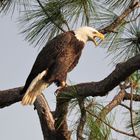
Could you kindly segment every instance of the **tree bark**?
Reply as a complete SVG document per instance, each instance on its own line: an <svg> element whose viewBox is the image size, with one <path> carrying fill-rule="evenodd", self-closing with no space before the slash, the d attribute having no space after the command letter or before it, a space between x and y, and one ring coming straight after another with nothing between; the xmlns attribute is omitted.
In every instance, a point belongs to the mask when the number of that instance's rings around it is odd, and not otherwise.
<svg viewBox="0 0 140 140"><path fill-rule="evenodd" d="M56 135L55 131L54 122L55 122L52 114L46 99L45 98L43 94L41 96L40 94L37 98L37 99L34 104L35 106L35 110L36 108L39 117L42 130L43 136L44 136L44 140L54 140L56 139Z"/></svg>
<svg viewBox="0 0 140 140"><path fill-rule="evenodd" d="M15 88L6 90L0 91L0 108L7 107L5 106L10 106L10 105L15 103L21 101L21 100L23 96L24 95L20 95L21 90L22 92L23 87L19 87Z"/></svg>

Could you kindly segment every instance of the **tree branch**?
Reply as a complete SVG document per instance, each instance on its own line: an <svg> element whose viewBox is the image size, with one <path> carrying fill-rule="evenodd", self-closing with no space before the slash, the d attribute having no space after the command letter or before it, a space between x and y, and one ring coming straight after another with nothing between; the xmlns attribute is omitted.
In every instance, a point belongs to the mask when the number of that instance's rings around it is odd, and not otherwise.
<svg viewBox="0 0 140 140"><path fill-rule="evenodd" d="M138 55L130 59L125 62L117 64L117 65L114 71L104 79L98 82L81 83L76 85L67 87L63 89L62 93L65 93L65 95L69 96L69 100L70 99L74 97L73 94L76 90L76 96L84 97L93 96L91 97L99 96L103 96L107 95L109 91L110 91L118 85L127 78L133 73L137 70L140 69L140 55Z"/></svg>
<svg viewBox="0 0 140 140"><path fill-rule="evenodd" d="M43 11L52 23L53 24L59 29L64 32L66 31L58 25L54 20L51 16L50 18L50 16L41 3L40 0L37 0L38 3L40 7L41 7ZM68 26L68 25L67 24L67 26Z"/></svg>
<svg viewBox="0 0 140 140"><path fill-rule="evenodd" d="M0 108L2 108L8 106L17 102L21 101L21 100L23 96L24 95L20 95L20 93L23 88L24 87L19 87L15 88L6 90L0 91Z"/></svg>
<svg viewBox="0 0 140 140"><path fill-rule="evenodd" d="M134 0L128 8L119 16L109 25L106 27L100 30L99 31L105 34L109 32L117 32L115 31L117 28L118 27L125 21L124 19L133 11L137 8L139 7L139 2Z"/></svg>
<svg viewBox="0 0 140 140"><path fill-rule="evenodd" d="M37 99L34 104L35 105L35 109L37 109L37 112L39 117L42 130L44 138L44 140L55 140L56 138L56 136L54 124L54 120L49 106L43 94L41 96L40 94L37 98Z"/></svg>
<svg viewBox="0 0 140 140"><path fill-rule="evenodd" d="M122 100L131 100L131 98L132 94L129 93L125 93L124 99ZM137 94L133 94L133 101L138 101L139 103L140 99L140 95Z"/></svg>
<svg viewBox="0 0 140 140"><path fill-rule="evenodd" d="M63 140L71 140L71 132L68 131L67 119L68 107L68 101L61 96L61 93L58 93L57 97L57 101L56 105L55 116L54 114L55 118L55 127L57 134L57 139L60 140L58 139Z"/></svg>
<svg viewBox="0 0 140 140"><path fill-rule="evenodd" d="M113 99L110 103L105 106L99 114L98 117L103 119L102 120L106 119L105 118L108 114L108 113L112 111L112 109L113 109L120 104L123 99L125 95L125 90L121 90ZM100 121L100 120L98 120L97 118L96 123L98 123L99 126L101 122Z"/></svg>
<svg viewBox="0 0 140 140"><path fill-rule="evenodd" d="M78 100L81 113L80 119L79 122L77 129L77 140L84 140L83 135L84 126L86 122L86 112L84 104L84 99L83 98L79 98Z"/></svg>

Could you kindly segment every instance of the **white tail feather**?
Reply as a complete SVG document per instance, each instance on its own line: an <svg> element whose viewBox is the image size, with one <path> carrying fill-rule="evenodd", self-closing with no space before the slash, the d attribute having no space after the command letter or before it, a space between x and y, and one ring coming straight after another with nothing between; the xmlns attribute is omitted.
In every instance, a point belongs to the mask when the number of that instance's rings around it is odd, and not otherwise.
<svg viewBox="0 0 140 140"><path fill-rule="evenodd" d="M21 102L22 105L28 105L28 104L32 105L35 101L37 97L37 96L41 94L43 90L49 86L49 84L42 80L42 78L45 74L46 76L47 71L46 70L41 73L39 74L38 75L31 83L24 96Z"/></svg>

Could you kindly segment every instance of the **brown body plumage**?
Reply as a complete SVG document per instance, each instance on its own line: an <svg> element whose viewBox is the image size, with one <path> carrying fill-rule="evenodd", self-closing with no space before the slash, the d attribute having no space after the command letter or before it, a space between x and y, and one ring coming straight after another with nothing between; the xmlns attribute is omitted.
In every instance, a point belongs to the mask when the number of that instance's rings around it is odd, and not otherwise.
<svg viewBox="0 0 140 140"><path fill-rule="evenodd" d="M71 71L76 65L77 64L81 54L81 52L84 46L84 43L81 41L75 41L77 40L73 32L67 32L59 35L47 43L46 45L39 54L28 77L25 85L23 89L22 93L25 93L33 80L37 75L45 70L47 70L45 75L42 77L40 78L43 79L44 83L47 83L46 87L52 83L56 83L57 86L63 86L63 80L64 82L66 81L67 73ZM33 101L31 101L28 99L27 98L28 101L27 102L23 100L22 103L23 104L33 103ZM29 97L29 98L33 96L34 96L35 93L33 91L29 93L31 94ZM34 88L38 88L37 85L36 87L32 87ZM41 83L43 83L42 80L41 81ZM30 90L34 90L36 89L32 89Z"/></svg>

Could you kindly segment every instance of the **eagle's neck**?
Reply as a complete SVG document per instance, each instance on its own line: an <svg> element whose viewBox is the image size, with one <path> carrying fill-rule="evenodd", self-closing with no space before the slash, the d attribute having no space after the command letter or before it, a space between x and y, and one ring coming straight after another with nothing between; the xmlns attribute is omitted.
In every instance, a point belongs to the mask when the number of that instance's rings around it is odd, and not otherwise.
<svg viewBox="0 0 140 140"><path fill-rule="evenodd" d="M76 30L75 32L74 30L75 36L78 40L83 42L85 45L88 40L88 37L85 32L78 30Z"/></svg>

